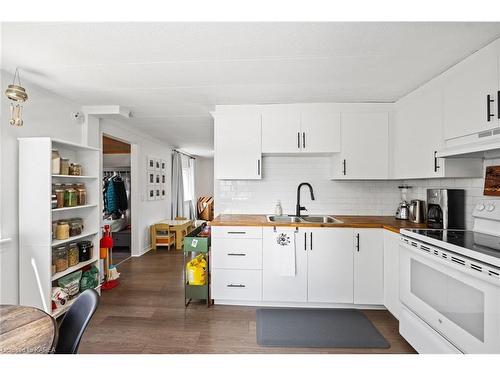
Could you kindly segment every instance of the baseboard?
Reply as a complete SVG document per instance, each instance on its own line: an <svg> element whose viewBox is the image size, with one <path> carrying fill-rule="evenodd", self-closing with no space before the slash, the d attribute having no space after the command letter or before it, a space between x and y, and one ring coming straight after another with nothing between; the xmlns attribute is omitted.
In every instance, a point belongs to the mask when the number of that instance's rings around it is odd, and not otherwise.
<svg viewBox="0 0 500 375"><path fill-rule="evenodd" d="M226 300L222 300L214 299L214 304L221 305L251 306L254 307L292 307L315 308L351 308L356 309L379 310L386 310L385 306L381 305L353 304L345 303L322 303L302 302L304 303L296 302L281 302L259 301Z"/></svg>
<svg viewBox="0 0 500 375"><path fill-rule="evenodd" d="M152 250L152 249L151 245L148 245L148 246L142 249L141 253L137 255L137 254L130 255L133 257L139 257L143 255Z"/></svg>

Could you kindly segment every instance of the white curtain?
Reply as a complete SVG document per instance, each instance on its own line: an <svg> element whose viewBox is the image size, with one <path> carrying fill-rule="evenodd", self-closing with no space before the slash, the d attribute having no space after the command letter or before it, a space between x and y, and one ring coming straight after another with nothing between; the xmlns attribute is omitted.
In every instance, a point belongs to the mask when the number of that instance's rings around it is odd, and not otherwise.
<svg viewBox="0 0 500 375"><path fill-rule="evenodd" d="M196 163L196 159L192 158L188 158L188 164L189 168L188 168L190 175L189 181L190 185L191 199L189 202L189 219L192 220L196 220L197 218L197 208L196 210L197 197L195 189Z"/></svg>
<svg viewBox="0 0 500 375"><path fill-rule="evenodd" d="M172 208L172 218L179 216L184 217L184 195L183 176L182 159L182 155L177 152L173 152L172 159L172 204L171 202Z"/></svg>

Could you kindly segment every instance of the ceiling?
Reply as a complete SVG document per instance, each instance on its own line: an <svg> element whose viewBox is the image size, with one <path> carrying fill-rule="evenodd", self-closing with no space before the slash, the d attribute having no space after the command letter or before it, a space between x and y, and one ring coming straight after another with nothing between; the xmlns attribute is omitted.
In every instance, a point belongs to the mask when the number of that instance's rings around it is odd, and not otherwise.
<svg viewBox="0 0 500 375"><path fill-rule="evenodd" d="M128 125L193 154L209 156L213 149L213 122L209 112L217 104L317 102L393 102L478 49L500 36L500 23L355 23L334 22L330 23L8 23L2 25L2 68L10 72L20 65L23 78L83 105L118 104L132 109L132 118L122 121Z"/></svg>

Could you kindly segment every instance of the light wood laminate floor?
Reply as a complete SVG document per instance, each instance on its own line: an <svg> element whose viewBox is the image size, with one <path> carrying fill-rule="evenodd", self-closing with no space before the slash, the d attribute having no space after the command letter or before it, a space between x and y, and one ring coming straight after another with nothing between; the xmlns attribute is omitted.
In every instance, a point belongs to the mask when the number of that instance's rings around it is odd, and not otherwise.
<svg viewBox="0 0 500 375"><path fill-rule="evenodd" d="M119 265L120 285L113 290L103 291L100 305L87 330L80 346L79 353L270 353L414 353L413 348L399 335L397 320L387 311L366 310L366 314L391 345L390 349L319 349L297 348L261 348L256 342L256 333L255 308L216 305L208 308L203 304L192 304L185 310L183 303L182 252L174 251L158 250L158 253L150 252L141 257L128 259Z"/></svg>

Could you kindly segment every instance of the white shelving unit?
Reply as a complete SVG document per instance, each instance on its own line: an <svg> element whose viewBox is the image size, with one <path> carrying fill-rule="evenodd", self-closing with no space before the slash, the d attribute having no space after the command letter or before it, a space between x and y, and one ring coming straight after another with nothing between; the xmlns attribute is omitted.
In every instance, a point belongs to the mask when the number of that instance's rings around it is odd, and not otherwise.
<svg viewBox="0 0 500 375"><path fill-rule="evenodd" d="M20 252L19 256L20 278L20 304L37 307L56 317L61 316L69 307L75 298L71 300L63 307L53 311L51 305L51 296L52 286L56 286L58 279L88 265L94 265L99 268L99 246L100 218L99 205L101 193L99 174L100 149L45 137L19 138L19 236ZM91 239L94 245L92 256L89 261L82 262L64 271L52 275L52 248L63 244ZM87 204L82 206L51 209L52 183L84 182L87 190ZM52 240L52 221L75 217L82 217L84 224L84 233L65 240ZM85 176L52 175L51 166L51 149L57 149L61 156L81 164ZM100 292L100 286L96 288Z"/></svg>

